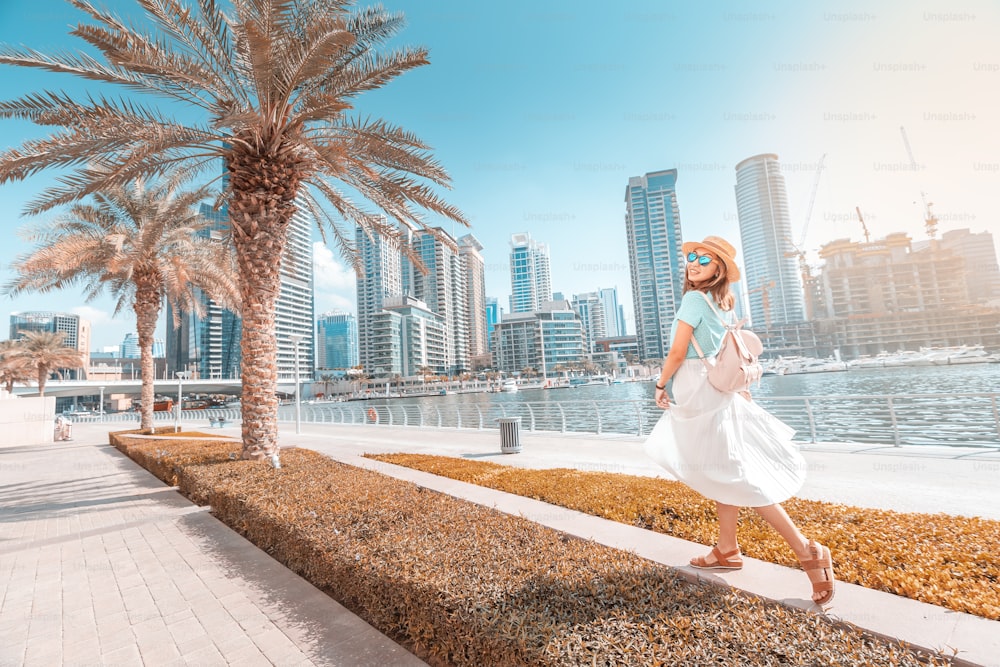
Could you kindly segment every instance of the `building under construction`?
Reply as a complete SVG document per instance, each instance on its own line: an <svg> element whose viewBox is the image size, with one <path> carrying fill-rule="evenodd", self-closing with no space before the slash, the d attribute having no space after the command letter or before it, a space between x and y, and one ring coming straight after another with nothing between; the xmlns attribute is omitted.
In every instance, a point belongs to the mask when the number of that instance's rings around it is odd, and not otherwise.
<svg viewBox="0 0 1000 667"><path fill-rule="evenodd" d="M997 273L995 253L993 263L967 262L968 252L949 247L947 242L931 240L916 250L906 233L895 233L871 242L854 242L844 239L831 242L820 248L820 256L825 262L818 280L817 290L811 296L821 301L813 304L815 332L818 341L829 342L845 358L927 346L982 345L991 350L1000 349L1000 310L984 305L1000 295L982 292L983 284L995 284L993 275ZM992 235L982 234L983 242L992 246Z"/></svg>

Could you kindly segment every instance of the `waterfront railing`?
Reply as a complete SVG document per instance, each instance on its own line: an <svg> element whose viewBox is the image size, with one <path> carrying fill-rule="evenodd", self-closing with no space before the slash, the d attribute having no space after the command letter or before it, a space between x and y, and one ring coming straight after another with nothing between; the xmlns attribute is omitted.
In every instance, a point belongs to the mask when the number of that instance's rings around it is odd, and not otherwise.
<svg viewBox="0 0 1000 667"><path fill-rule="evenodd" d="M832 395L813 397L770 396L754 398L760 405L796 430L797 441L863 443L890 445L945 445L1000 448L1000 394L993 393L948 394ZM476 429L496 429L500 418L520 417L522 429L530 432L642 437L648 435L664 412L648 400L561 400L540 402L516 401L491 403L428 401L418 403L386 401L377 404L365 401L303 403L300 407L302 423ZM239 422L240 410L228 408L207 410L184 410L183 419L186 423L203 420L206 426L217 424L220 416L227 422ZM136 413L105 414L104 421L138 422ZM279 422L295 421L295 405L283 405L279 410ZM175 413L154 412L155 421L175 421ZM100 421L100 416L78 418L86 422Z"/></svg>

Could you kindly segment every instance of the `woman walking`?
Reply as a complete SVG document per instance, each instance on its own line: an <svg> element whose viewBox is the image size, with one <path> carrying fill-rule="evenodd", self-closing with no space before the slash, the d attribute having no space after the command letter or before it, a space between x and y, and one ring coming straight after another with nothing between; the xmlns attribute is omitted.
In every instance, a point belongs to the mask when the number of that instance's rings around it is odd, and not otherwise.
<svg viewBox="0 0 1000 667"><path fill-rule="evenodd" d="M805 479L805 463L791 439L795 431L751 401L749 395L719 391L707 380L707 369L691 342L695 340L708 358L716 354L726 329L721 314L732 311L735 303L729 286L740 279L734 246L719 236L708 236L701 243L683 243L682 251L687 260L683 297L671 330L671 345L655 387L655 403L666 411L645 443L646 453L680 481L716 503L719 523L719 539L709 554L691 559L691 567L709 570L740 570L743 563L736 535L739 507L750 506L786 540L800 561L812 585L812 600L820 606L829 603L834 597L834 572L829 548L804 537L779 503L796 494ZM672 378L673 403L665 388Z"/></svg>

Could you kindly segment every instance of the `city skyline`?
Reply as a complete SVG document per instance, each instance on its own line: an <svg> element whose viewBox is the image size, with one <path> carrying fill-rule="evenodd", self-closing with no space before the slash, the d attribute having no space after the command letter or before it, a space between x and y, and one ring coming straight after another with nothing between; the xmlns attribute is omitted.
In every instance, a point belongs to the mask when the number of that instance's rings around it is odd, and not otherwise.
<svg viewBox="0 0 1000 667"><path fill-rule="evenodd" d="M957 228L991 232L1000 241L1000 204L989 195L1000 185L1000 137L992 130L1000 116L996 93L1000 68L992 37L1000 28L1000 11L993 3L972 1L959 12L931 2L876 8L861 2L777 5L742 13L724 6L677 7L639 1L611 14L595 3L553 3L542 10L529 2L512 2L503 9L455 2L420 3L409 0L384 4L405 13L408 23L399 43L428 46L432 63L357 101L357 113L380 116L411 131L430 144L436 157L454 177L453 190L444 195L469 215L473 228L447 227L455 238L471 231L483 246L487 295L506 305L510 282L507 241L512 233L527 232L550 246L552 289L570 295L616 286L634 331L621 191L630 177L661 170L678 169L677 194L687 240L720 233L740 247L734 191L737 163L761 152L778 154L786 181L792 232L800 236L820 155L827 156L803 246L814 265L820 244L839 238L862 239L854 208L859 206L875 239L900 230L919 242L924 236L922 192L934 203L941 233ZM0 7L0 42L49 50L80 47L66 29L82 16L60 0L37 0L30 8ZM93 322L94 348L119 343L135 326L126 313L112 323L106 301L84 306L79 291L65 291L5 300L6 311L49 310L75 313ZM354 312L355 282L342 259L323 245L314 247L318 314L338 308ZM6 99L49 88L75 95L91 88L69 78L1 68ZM15 214L55 176L47 174L0 187L0 203L7 212L9 228L25 223ZM8 149L42 132L30 125L0 119L0 148ZM0 253L0 279L7 281L9 261L29 248L15 240ZM130 18L140 15L133 1L109 0L105 4ZM514 30L521 34L516 52L508 43ZM905 147L900 128L905 126L912 152Z"/></svg>

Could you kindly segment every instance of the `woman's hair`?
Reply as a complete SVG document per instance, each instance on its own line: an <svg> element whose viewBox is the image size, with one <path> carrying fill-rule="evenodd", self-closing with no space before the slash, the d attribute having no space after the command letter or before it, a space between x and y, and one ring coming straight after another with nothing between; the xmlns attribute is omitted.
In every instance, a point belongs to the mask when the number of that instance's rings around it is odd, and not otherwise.
<svg viewBox="0 0 1000 667"><path fill-rule="evenodd" d="M698 283L692 282L687 276L686 270L682 294L692 290L707 292L711 294L722 310L729 311L733 309L735 305L735 298L730 288L730 284L725 265L720 261L716 260L716 263L720 268L719 272L710 280Z"/></svg>

